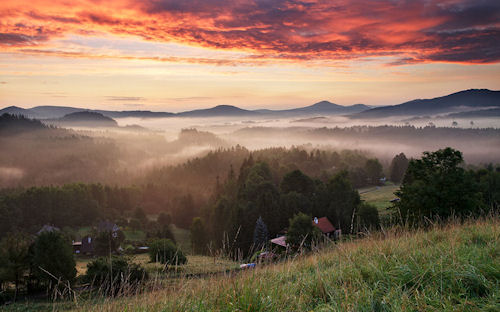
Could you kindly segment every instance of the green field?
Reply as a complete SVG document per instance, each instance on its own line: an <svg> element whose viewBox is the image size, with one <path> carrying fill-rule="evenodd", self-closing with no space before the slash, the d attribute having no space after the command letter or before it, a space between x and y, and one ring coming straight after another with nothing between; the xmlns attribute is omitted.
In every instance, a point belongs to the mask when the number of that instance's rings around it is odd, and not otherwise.
<svg viewBox="0 0 500 312"><path fill-rule="evenodd" d="M358 190L360 194L362 200L375 206L378 210L381 215L388 213L387 208L391 206L390 200L395 198L394 192L399 189L399 185L395 185L391 183L386 183L386 185L377 187L364 188Z"/></svg>

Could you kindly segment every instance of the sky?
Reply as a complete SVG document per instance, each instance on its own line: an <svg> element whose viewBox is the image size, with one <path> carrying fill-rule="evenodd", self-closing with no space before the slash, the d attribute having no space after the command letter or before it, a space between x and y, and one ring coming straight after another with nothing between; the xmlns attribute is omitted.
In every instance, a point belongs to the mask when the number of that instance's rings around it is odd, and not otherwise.
<svg viewBox="0 0 500 312"><path fill-rule="evenodd" d="M470 88L500 89L500 0L328 0L249 0L2 0L0 4L0 108L13 105L26 108L41 105L51 105L123 110L180 111L226 104L251 109L300 107L324 100L344 105L361 103L371 105L391 105L418 98L431 98Z"/></svg>

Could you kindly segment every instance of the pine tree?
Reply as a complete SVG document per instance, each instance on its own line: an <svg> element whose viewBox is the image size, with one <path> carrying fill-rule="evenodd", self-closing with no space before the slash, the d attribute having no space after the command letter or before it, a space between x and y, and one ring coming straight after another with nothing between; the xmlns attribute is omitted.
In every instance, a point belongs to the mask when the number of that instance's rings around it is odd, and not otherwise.
<svg viewBox="0 0 500 312"><path fill-rule="evenodd" d="M265 246L269 238L269 235L267 227L263 220L261 216L260 215L258 219L257 219L254 231L254 238L253 236L254 245L258 248Z"/></svg>

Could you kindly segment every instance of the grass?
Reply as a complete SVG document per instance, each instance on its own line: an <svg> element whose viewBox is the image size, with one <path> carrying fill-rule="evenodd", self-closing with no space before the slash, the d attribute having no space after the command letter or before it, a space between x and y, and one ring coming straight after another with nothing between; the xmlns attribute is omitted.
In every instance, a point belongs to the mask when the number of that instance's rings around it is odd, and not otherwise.
<svg viewBox="0 0 500 312"><path fill-rule="evenodd" d="M388 214L387 208L391 206L390 200L395 198L394 192L399 189L399 185L396 185L392 183L386 183L384 186L359 189L361 199L375 206L378 210L380 215Z"/></svg>
<svg viewBox="0 0 500 312"><path fill-rule="evenodd" d="M496 217L487 220L473 221L462 225L454 223L424 231L410 231L396 227L385 233L377 233L367 238L330 245L319 251L290 259L282 263L258 267L238 274L200 278L184 278L176 279L140 294L127 297L84 300L74 303L42 304L34 307L40 310L63 310L71 308L82 311L498 311L500 296L500 220ZM212 258L203 257L198 260L190 257L192 263L191 272L204 269ZM8 308L13 309L22 306L17 304Z"/></svg>
<svg viewBox="0 0 500 312"><path fill-rule="evenodd" d="M323 250L308 256L299 257L280 264L265 266L233 276L198 279L186 279L168 288L130 297L106 300L97 304L84 302L77 309L85 311L385 311L497 311L500 298L500 221L495 219L460 225L454 224L426 231L408 232L395 229L390 232L360 240L330 246Z"/></svg>
<svg viewBox="0 0 500 312"><path fill-rule="evenodd" d="M123 232L125 236L125 239L131 241L142 241L146 238L146 234L144 231L140 230L128 229L124 229Z"/></svg>

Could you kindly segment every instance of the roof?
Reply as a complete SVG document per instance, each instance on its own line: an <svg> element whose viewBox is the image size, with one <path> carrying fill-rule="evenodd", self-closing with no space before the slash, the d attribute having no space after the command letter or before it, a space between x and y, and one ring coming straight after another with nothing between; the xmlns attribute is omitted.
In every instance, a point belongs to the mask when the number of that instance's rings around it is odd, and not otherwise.
<svg viewBox="0 0 500 312"><path fill-rule="evenodd" d="M54 226L48 225L47 224L45 225L35 234L39 235L45 232L56 232L60 231L60 229Z"/></svg>
<svg viewBox="0 0 500 312"><path fill-rule="evenodd" d="M271 243L281 246L286 248L287 247L286 238L285 236L281 236L273 239L271 239Z"/></svg>
<svg viewBox="0 0 500 312"><path fill-rule="evenodd" d="M313 222L313 226L314 225L320 229L324 234L334 232L335 230L335 228L328 219L327 217L324 217L320 218L314 218Z"/></svg>

